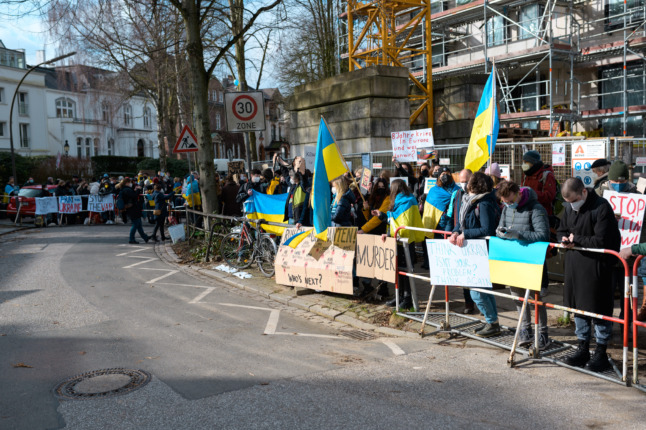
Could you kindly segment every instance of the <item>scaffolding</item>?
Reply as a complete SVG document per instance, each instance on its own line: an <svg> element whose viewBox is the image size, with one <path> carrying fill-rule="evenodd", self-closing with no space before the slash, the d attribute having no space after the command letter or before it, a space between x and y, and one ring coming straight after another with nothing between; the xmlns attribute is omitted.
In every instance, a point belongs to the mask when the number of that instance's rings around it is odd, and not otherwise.
<svg viewBox="0 0 646 430"><path fill-rule="evenodd" d="M403 65L409 67L412 91L426 87L426 101L432 104L432 82L452 78L487 74L495 60L499 74L498 81L501 122L508 127L518 127L536 130L537 135L557 136L575 134L613 136L645 136L642 117L646 112L646 5L644 0L458 0L400 3L386 1L367 3L351 0L341 4L348 7L339 16L340 57L348 58L351 70L376 64ZM443 101L441 91L435 91L435 109L455 100ZM418 106L412 103L411 124L418 114ZM463 100L476 106L479 100ZM429 112L429 126L433 122Z"/></svg>

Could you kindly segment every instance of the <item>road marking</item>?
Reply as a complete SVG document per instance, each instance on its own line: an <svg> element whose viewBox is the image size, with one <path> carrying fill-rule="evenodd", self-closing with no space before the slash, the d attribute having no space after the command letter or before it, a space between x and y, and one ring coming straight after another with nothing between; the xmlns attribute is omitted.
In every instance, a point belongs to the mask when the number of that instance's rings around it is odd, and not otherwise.
<svg viewBox="0 0 646 430"><path fill-rule="evenodd" d="M135 267L139 265L148 263L153 261L157 261L159 259L155 258L151 258L143 257L148 259L135 263L128 266L126 266L122 267L125 269ZM134 258L136 258L136 256L131 257ZM165 269L163 270L167 270L169 269Z"/></svg>
<svg viewBox="0 0 646 430"><path fill-rule="evenodd" d="M210 286L199 285L187 284L177 283L157 282L158 285L167 285L184 286L188 287L205 288L214 288Z"/></svg>
<svg viewBox="0 0 646 430"><path fill-rule="evenodd" d="M151 280L146 282L148 284L149 284L153 283L170 276L174 274L179 272L179 270L170 270L169 272L163 275ZM168 270L167 268L166 270Z"/></svg>
<svg viewBox="0 0 646 430"><path fill-rule="evenodd" d="M198 303L201 299L202 299L212 292L214 289L215 291L215 287L206 287L207 289L192 300L187 303L192 304Z"/></svg>
<svg viewBox="0 0 646 430"><path fill-rule="evenodd" d="M134 247L138 249L118 254L115 256L126 256L130 254L140 252L145 250L149 248L143 247ZM122 246L124 246L123 244Z"/></svg>
<svg viewBox="0 0 646 430"><path fill-rule="evenodd" d="M276 332L277 327L280 315L280 311L278 310L271 310L270 316L267 323L264 333L264 334L269 335L275 334Z"/></svg>
<svg viewBox="0 0 646 430"><path fill-rule="evenodd" d="M225 306L234 307L238 307L250 309L263 310L268 311L272 311L275 309L261 307L242 305L235 304L229 303L218 303L218 305Z"/></svg>
<svg viewBox="0 0 646 430"><path fill-rule="evenodd" d="M394 355L398 356L407 354L400 347L392 341L387 339L382 339L381 341L392 351Z"/></svg>

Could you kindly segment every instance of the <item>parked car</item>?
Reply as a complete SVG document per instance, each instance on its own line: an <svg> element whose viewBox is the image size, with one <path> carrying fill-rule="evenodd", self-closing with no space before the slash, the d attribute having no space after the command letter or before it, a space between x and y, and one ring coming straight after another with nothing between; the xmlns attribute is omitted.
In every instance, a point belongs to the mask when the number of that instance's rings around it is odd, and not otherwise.
<svg viewBox="0 0 646 430"><path fill-rule="evenodd" d="M40 197L42 189L42 186L38 185L30 186L25 186L20 189L17 197L11 197L7 207L7 215L15 218L18 212L18 203L17 199L20 199L21 208L20 209L20 216L34 217L36 208L35 201L35 197ZM55 195L56 185L48 185L47 188L51 195Z"/></svg>

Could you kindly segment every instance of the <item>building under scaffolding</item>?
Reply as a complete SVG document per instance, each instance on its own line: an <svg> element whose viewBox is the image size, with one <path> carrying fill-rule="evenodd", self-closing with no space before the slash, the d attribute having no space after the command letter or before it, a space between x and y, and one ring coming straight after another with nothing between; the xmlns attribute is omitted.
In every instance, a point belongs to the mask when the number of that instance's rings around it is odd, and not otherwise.
<svg viewBox="0 0 646 430"><path fill-rule="evenodd" d="M349 60L350 68L381 64L398 64L386 50L396 54L401 64L409 68L411 77L411 111L417 113L422 87L429 90L428 99L434 106L433 118L436 125L462 119L473 119L486 75L495 61L498 72L499 104L503 126L535 130L535 136L580 134L592 136L644 136L643 116L646 112L646 30L645 26L646 6L644 0L535 0L467 0L431 1L429 8L431 27L427 26L428 16L421 1L401 2L384 1L351 1L339 3L339 56ZM428 122L412 116L410 122L422 126ZM432 61L428 62L427 42L431 39ZM446 143L456 143L469 137L462 136L458 139L446 139Z"/></svg>

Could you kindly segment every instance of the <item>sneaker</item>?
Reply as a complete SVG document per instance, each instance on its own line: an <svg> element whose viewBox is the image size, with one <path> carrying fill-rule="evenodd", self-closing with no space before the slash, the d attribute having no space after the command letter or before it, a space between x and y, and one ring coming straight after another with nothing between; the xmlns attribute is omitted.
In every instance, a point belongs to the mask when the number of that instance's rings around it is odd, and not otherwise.
<svg viewBox="0 0 646 430"><path fill-rule="evenodd" d="M106 221L106 225L112 225L115 223L111 220L107 220L109 221Z"/></svg>
<svg viewBox="0 0 646 430"><path fill-rule="evenodd" d="M129 241L129 244L139 244L139 242L135 240L136 241Z"/></svg>
<svg viewBox="0 0 646 430"><path fill-rule="evenodd" d="M602 345L598 344L592 356L589 361L585 365L585 369L595 372L602 372L607 370L611 368L611 364L610 364L606 350L606 345Z"/></svg>
<svg viewBox="0 0 646 430"><path fill-rule="evenodd" d="M492 324L487 323L483 328L483 329L477 332L476 335L480 337L490 337L498 335L501 331L500 328L499 323L490 323Z"/></svg>
<svg viewBox="0 0 646 430"><path fill-rule="evenodd" d="M530 345L533 341L533 334L531 330L523 329L521 329L519 334L518 341L518 346L526 346Z"/></svg>
<svg viewBox="0 0 646 430"><path fill-rule="evenodd" d="M480 326L474 330L474 333L477 334L483 330L487 325L488 324L484 324Z"/></svg>
<svg viewBox="0 0 646 430"><path fill-rule="evenodd" d="M538 344L539 348L540 351L544 351L551 343L551 339L549 338L547 333L540 333L539 336L539 340Z"/></svg>
<svg viewBox="0 0 646 430"><path fill-rule="evenodd" d="M579 345L574 353L563 360L566 365L577 367L581 367L585 366L588 361L590 361L589 343L586 341L580 341Z"/></svg>

